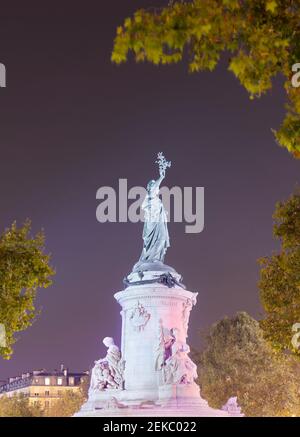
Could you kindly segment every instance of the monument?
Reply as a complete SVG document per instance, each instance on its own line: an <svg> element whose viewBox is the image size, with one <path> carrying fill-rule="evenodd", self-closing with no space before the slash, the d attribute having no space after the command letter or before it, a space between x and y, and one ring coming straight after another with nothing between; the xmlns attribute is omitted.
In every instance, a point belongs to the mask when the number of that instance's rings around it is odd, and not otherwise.
<svg viewBox="0 0 300 437"><path fill-rule="evenodd" d="M144 212L143 247L139 261L135 264L131 272L124 280L124 289L113 295L121 307L122 326L121 347L116 346L112 338L106 337L103 341L108 350L105 357L95 362L92 372L88 399L76 416L229 416L228 411L211 409L201 396L199 387L196 382L197 378L197 367L189 356L190 349L186 342L188 330L190 311L196 303L198 293L188 291L182 281L182 277L171 267L164 263L165 254L170 244L167 222L167 214L159 195L160 185L166 174L166 169L172 165L159 152L157 161L159 168L159 176L157 180L151 180L147 186L147 194L141 206Z"/></svg>

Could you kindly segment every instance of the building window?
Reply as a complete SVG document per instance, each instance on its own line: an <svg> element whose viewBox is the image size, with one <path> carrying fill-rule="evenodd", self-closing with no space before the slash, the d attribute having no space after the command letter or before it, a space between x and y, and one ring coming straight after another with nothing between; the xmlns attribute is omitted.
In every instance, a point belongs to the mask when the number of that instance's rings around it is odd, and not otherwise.
<svg viewBox="0 0 300 437"><path fill-rule="evenodd" d="M74 377L69 377L69 385L74 385Z"/></svg>
<svg viewBox="0 0 300 437"><path fill-rule="evenodd" d="M45 391L45 396L50 396L50 391Z"/></svg>
<svg viewBox="0 0 300 437"><path fill-rule="evenodd" d="M50 401L45 401L44 406L45 404L45 408L49 408L50 403L48 402Z"/></svg>
<svg viewBox="0 0 300 437"><path fill-rule="evenodd" d="M57 380L57 385L62 385L62 378L58 377Z"/></svg>
<svg viewBox="0 0 300 437"><path fill-rule="evenodd" d="M45 385L50 385L50 379L51 378L47 377L45 379Z"/></svg>
<svg viewBox="0 0 300 437"><path fill-rule="evenodd" d="M34 396L39 396L39 393L34 393Z"/></svg>

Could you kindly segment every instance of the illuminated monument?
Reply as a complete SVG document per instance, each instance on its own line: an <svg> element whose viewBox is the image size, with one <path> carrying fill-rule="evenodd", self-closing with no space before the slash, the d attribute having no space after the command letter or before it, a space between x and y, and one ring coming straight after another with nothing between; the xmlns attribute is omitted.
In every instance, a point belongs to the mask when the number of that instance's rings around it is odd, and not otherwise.
<svg viewBox="0 0 300 437"><path fill-rule="evenodd" d="M190 349L186 342L190 311L196 303L197 294L186 289L179 274L171 267L163 263L166 251L170 245L167 224L167 215L159 195L160 185L165 176L166 169L172 165L159 152L157 162L159 166L159 178L148 183L146 196L142 205L145 217L143 236L143 249L140 258L124 281L125 289L116 293L115 298L121 306L122 326L121 351L112 338L106 337L103 341L107 348L107 356L95 362L92 372L88 400L75 416L228 416L227 412L210 408L205 400L201 399L199 387L195 381L197 377L197 368L189 356Z"/></svg>

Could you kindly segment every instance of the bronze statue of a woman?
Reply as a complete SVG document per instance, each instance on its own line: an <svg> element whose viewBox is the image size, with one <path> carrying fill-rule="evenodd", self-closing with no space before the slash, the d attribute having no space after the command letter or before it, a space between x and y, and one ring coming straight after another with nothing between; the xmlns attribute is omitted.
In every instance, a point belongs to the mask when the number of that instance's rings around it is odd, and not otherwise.
<svg viewBox="0 0 300 437"><path fill-rule="evenodd" d="M161 182L165 178L166 168L171 166L171 162L166 161L161 151L156 162L159 164L159 172L160 176L156 181L152 180L148 183L146 196L142 204L142 208L144 212L144 218L143 241L144 241L142 253L138 264L145 262L153 262L157 261L164 262L164 259L167 249L170 245L169 235L167 225L167 214L163 204L159 196L159 191Z"/></svg>

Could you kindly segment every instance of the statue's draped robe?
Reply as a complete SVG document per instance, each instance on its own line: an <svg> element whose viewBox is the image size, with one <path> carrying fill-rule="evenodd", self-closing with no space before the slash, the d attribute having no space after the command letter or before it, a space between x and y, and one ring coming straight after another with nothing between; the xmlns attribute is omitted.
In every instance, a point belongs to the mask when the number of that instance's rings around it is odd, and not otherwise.
<svg viewBox="0 0 300 437"><path fill-rule="evenodd" d="M92 370L90 388L91 392L99 390L103 390L107 385L110 387L121 387L123 380L123 361L121 358L121 353L119 349L116 345L111 345L108 349L105 358L95 361L95 364ZM110 379L107 379L109 375ZM107 369L109 373L107 374Z"/></svg>
<svg viewBox="0 0 300 437"><path fill-rule="evenodd" d="M143 233L143 239L144 241L143 250L139 261L164 261L164 257L167 249L170 245L169 236L167 225L167 215L162 202L159 197L159 186L156 182L144 199L142 206L145 214L145 219Z"/></svg>
<svg viewBox="0 0 300 437"><path fill-rule="evenodd" d="M185 384L192 384L197 377L197 366L193 362L188 355L190 349L188 345L184 343L176 340L172 347L172 354L166 361L165 374L166 372L166 383Z"/></svg>
<svg viewBox="0 0 300 437"><path fill-rule="evenodd" d="M122 370L121 353L119 349L116 345L113 345L109 347L106 357L110 370L115 381L118 385L121 385L123 377L122 376Z"/></svg>

